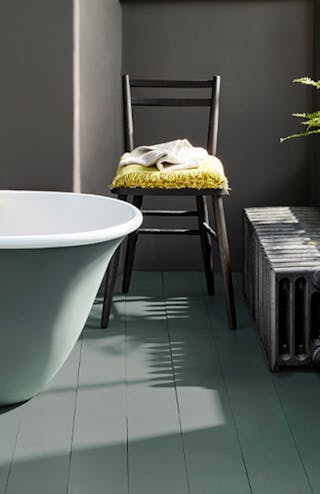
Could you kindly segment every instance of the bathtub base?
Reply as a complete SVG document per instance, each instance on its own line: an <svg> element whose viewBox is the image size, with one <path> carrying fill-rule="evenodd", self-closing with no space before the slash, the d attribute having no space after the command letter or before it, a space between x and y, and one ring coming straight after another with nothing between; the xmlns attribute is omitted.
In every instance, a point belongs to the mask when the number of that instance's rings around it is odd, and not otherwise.
<svg viewBox="0 0 320 494"><path fill-rule="evenodd" d="M37 249L5 249L0 251L0 329L1 335L0 358L0 406L4 407L26 401L43 389L65 362L76 342L85 324L107 266L113 253L123 238L96 244L80 246Z"/></svg>

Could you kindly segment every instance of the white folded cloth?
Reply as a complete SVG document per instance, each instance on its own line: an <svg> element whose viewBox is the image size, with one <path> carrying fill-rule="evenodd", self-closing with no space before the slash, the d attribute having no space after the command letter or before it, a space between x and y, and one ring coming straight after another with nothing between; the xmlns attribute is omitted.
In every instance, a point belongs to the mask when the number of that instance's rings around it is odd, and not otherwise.
<svg viewBox="0 0 320 494"><path fill-rule="evenodd" d="M155 165L159 171L185 169L196 168L200 165L199 161L206 158L208 155L207 151L203 148L199 147L193 147L187 139L179 139L173 141L147 146L139 146L129 153L125 153L122 157L119 163L119 166L123 166L135 164L146 166L151 166Z"/></svg>

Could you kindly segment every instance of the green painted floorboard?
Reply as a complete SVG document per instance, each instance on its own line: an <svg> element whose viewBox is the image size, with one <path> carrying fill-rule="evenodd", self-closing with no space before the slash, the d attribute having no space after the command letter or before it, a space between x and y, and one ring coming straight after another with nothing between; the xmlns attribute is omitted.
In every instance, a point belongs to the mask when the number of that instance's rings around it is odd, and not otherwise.
<svg viewBox="0 0 320 494"><path fill-rule="evenodd" d="M180 427L167 327L165 306L161 273L135 273L126 303L127 349L127 400L129 489L129 494L161 494L165 493L188 494L189 488Z"/></svg>
<svg viewBox="0 0 320 494"><path fill-rule="evenodd" d="M164 279L168 323L175 373L179 406L191 493L211 494L212 493L227 494L231 493L246 494L251 492L233 418L231 409L212 334L212 329L202 295L202 288L198 273L191 273L188 280L185 276L166 273Z"/></svg>
<svg viewBox="0 0 320 494"><path fill-rule="evenodd" d="M306 472L310 480L314 493L320 494L320 423L319 419L320 401L320 374L313 371L288 371L275 374L273 378L274 385L284 410L288 424L292 432L296 445L305 467Z"/></svg>
<svg viewBox="0 0 320 494"><path fill-rule="evenodd" d="M0 411L0 494L4 494L6 489L12 465L18 433L19 431L21 419L23 412L23 407L19 407L15 409L6 408Z"/></svg>
<svg viewBox="0 0 320 494"><path fill-rule="evenodd" d="M68 494L127 494L127 446L125 380L125 342L124 303L121 296L114 299L114 315L111 327L106 331L98 329L100 320L101 304L96 304L87 323L87 329L84 333L79 385L72 446L71 465Z"/></svg>
<svg viewBox="0 0 320 494"><path fill-rule="evenodd" d="M70 458L73 421L80 355L81 341L79 341L73 351L65 365L44 391L20 407L22 414L21 423L19 431L11 469L5 494L36 494L40 493L51 494L65 493L67 488Z"/></svg>

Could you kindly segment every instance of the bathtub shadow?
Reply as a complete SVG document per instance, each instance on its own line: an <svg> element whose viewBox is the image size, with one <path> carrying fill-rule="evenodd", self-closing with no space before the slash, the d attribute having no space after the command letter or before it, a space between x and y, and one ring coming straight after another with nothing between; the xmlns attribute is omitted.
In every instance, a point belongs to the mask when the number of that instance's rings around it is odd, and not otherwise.
<svg viewBox="0 0 320 494"><path fill-rule="evenodd" d="M0 406L0 415L2 415L10 412L21 407L29 402L32 398L29 399L15 404L4 406Z"/></svg>

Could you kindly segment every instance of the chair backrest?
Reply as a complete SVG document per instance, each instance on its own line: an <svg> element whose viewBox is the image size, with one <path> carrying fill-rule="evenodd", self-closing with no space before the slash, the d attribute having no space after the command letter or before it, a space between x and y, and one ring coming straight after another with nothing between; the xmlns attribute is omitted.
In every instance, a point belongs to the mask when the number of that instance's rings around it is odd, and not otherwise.
<svg viewBox="0 0 320 494"><path fill-rule="evenodd" d="M125 151L132 151L134 147L133 115L132 106L145 106L182 107L209 107L209 121L207 143L207 150L209 154L215 155L217 146L218 125L219 113L220 76L216 75L209 80L163 80L141 79L131 79L128 74L124 74L122 79L123 87L123 105L124 137ZM132 88L182 88L186 89L191 88L207 88L211 89L210 94L208 98L201 97L195 98L170 98L166 97L164 98L132 96Z"/></svg>

